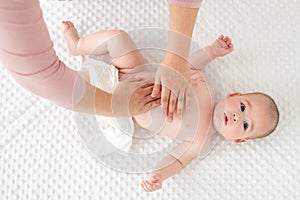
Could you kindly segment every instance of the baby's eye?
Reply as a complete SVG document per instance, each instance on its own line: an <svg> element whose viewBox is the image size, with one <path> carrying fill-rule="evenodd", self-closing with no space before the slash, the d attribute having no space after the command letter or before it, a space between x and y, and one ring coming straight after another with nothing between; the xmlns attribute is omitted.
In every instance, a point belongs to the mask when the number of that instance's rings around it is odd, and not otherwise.
<svg viewBox="0 0 300 200"><path fill-rule="evenodd" d="M246 131L248 127L248 123L244 121L243 126L245 131Z"/></svg>
<svg viewBox="0 0 300 200"><path fill-rule="evenodd" d="M246 111L245 110L245 105L242 103L241 102L240 107L242 112Z"/></svg>

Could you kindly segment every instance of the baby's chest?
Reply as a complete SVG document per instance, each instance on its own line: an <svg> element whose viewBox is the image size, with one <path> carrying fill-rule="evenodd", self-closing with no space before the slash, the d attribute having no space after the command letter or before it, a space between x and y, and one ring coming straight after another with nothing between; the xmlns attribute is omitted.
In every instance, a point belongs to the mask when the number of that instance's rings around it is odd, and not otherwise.
<svg viewBox="0 0 300 200"><path fill-rule="evenodd" d="M171 124L167 122L161 132L164 135L168 135L181 140L191 142L197 140L199 143L207 135L210 130L212 117L214 98L215 97L211 95L207 85L204 83L199 82L198 86L193 86L193 93L189 96L191 97L190 104L190 109L184 111L182 119L175 118Z"/></svg>

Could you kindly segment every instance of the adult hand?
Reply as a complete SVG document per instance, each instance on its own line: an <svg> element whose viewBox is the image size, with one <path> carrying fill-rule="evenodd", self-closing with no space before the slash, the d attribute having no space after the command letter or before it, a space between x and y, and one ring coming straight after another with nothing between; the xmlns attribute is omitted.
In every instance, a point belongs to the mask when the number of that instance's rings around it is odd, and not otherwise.
<svg viewBox="0 0 300 200"><path fill-rule="evenodd" d="M154 98L158 96L161 91L161 106L165 115L167 116L169 122L172 122L174 114L177 114L180 119L184 108L184 104L188 109L190 100L189 99L189 94L190 72L189 65L187 61L174 55L175 56L169 57L164 59L156 73L155 80L155 84L151 96Z"/></svg>
<svg viewBox="0 0 300 200"><path fill-rule="evenodd" d="M134 116L145 113L153 107L158 105L159 103L160 105L160 95L154 98L151 97L151 91L153 90L154 84L150 83L151 84L146 84L138 88L133 94L130 99L129 106L129 112L131 116Z"/></svg>
<svg viewBox="0 0 300 200"><path fill-rule="evenodd" d="M152 97L155 97L161 90L161 105L165 114L167 115L169 122L172 122L174 114L175 112L181 119L184 103L188 109L189 105L189 94L188 89L190 77L189 65L187 59L189 55L190 44L194 26L197 15L201 1L199 0L198 5L194 7L183 7L169 2L169 13L170 19L169 23L168 44L168 51L164 60L161 65L156 74L154 91L152 93ZM167 66L174 71L177 72L175 76L168 74L170 70L164 70L167 68L163 66Z"/></svg>
<svg viewBox="0 0 300 200"><path fill-rule="evenodd" d="M151 97L151 92L153 89L154 85L153 83L139 82L127 82L119 82L114 90L112 94L112 104L113 116L119 117L123 117L134 116L142 114L146 112L160 103L160 94L154 98Z"/></svg>

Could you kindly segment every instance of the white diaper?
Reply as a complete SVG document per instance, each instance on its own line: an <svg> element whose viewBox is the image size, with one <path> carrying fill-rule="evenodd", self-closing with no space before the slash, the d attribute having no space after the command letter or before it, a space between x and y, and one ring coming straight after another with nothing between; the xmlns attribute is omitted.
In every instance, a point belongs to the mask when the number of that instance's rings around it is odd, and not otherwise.
<svg viewBox="0 0 300 200"><path fill-rule="evenodd" d="M112 152L117 149L127 152L130 150L132 143L132 138L134 131L134 124L132 118L114 118L110 117L96 116L97 121L99 125L101 133L105 136L107 140L102 143L106 143L108 142L114 146L103 144L99 144L99 146L104 146L111 149L105 149L105 152ZM119 79L118 74L118 70L114 66L98 60L90 58L87 58L83 65L83 71L88 72L91 84L95 86L108 92L110 92L118 82Z"/></svg>

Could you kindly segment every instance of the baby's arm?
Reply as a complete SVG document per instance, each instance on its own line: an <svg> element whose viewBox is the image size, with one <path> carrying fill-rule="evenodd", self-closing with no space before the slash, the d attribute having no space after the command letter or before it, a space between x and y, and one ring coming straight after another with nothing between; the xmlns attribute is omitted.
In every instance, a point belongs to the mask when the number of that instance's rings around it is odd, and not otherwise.
<svg viewBox="0 0 300 200"><path fill-rule="evenodd" d="M231 38L227 37L229 36L224 37L223 35L220 35L219 38L210 45L203 48L191 54L189 58L189 63L195 68L199 70L203 70L206 65L211 61L218 57L221 57L226 55L230 53L234 50L233 45L231 42Z"/></svg>
<svg viewBox="0 0 300 200"><path fill-rule="evenodd" d="M156 190L161 189L162 185L162 181L172 176L177 173L183 168L191 161L199 155L201 151L201 144L187 142L183 142L173 149L173 151L161 160L158 164L155 171L154 171L149 175L149 179L147 180L142 181L141 186L144 190L148 192L152 192Z"/></svg>

